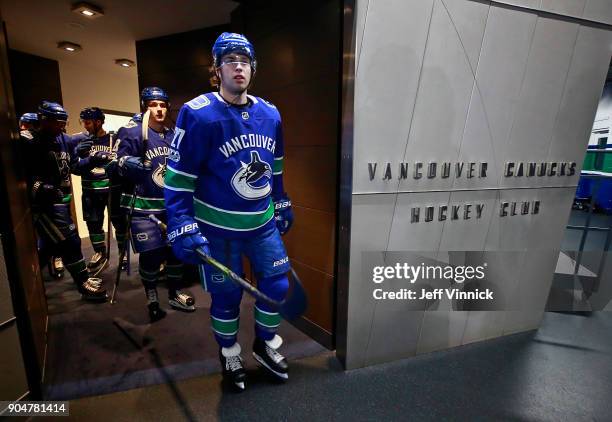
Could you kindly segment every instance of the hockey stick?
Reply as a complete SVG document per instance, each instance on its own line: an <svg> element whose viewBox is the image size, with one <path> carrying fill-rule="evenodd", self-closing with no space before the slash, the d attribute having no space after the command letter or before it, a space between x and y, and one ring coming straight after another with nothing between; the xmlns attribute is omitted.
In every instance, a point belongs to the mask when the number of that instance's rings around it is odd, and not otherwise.
<svg viewBox="0 0 612 422"><path fill-rule="evenodd" d="M110 262L111 242L110 240L112 232L111 221L112 192L112 183L110 175L107 174L109 181L109 191L107 203L108 217L107 225L106 246L106 254L107 262ZM114 134L111 130L109 133L109 148L110 146L109 158L112 158L113 146L113 136Z"/></svg>
<svg viewBox="0 0 612 422"><path fill-rule="evenodd" d="M206 253L201 247L195 250L202 261L214 267L252 296L259 300L266 303L275 309L287 320L292 320L299 317L305 312L307 305L307 299L304 289L300 280L292 267L291 270L292 278L289 278L290 284L286 297L281 301L274 300L256 288L247 280L241 277ZM148 218L157 224L163 232L167 232L167 226L151 213Z"/></svg>
<svg viewBox="0 0 612 422"><path fill-rule="evenodd" d="M126 221L126 233L124 246L120 252L119 257L119 263L117 268L115 282L111 296L110 303L114 305L116 292L120 281L121 273L121 263L126 255L127 249L129 246L129 238L131 222L136 201L136 190L137 184L135 184L133 189L131 202ZM142 157L143 163L145 162L148 143L148 125L150 114L150 110L147 110L143 116L141 129L142 129L141 133L143 144L143 150Z"/></svg>

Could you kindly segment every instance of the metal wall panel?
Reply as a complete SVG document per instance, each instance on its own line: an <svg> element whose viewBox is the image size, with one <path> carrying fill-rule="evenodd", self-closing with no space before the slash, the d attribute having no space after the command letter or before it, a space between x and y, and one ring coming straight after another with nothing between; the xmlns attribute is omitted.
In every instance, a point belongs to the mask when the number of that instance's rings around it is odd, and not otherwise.
<svg viewBox="0 0 612 422"><path fill-rule="evenodd" d="M400 1L365 0L357 2L356 37L362 36L355 82L353 190L345 363L347 368L365 366L539 327L578 176L505 177L505 162L576 162L580 167L612 51L611 31L604 26L562 16L589 14L606 20L607 8L589 1L538 0L491 2L466 0ZM467 265L488 262L485 280L465 284L464 289L491 288L497 299L483 307L479 303L441 299L425 305L399 300L373 300L372 278L363 271L371 265L388 265L404 251L420 252L419 259ZM487 162L487 177L412 178L413 162ZM457 204L485 204L480 218L422 221L426 207ZM503 204L530 202L530 214L500 216ZM401 289L403 280L384 281L387 290ZM399 177L399 162L409 163L407 177ZM451 282L437 280L432 283L437 288L452 286ZM421 209L421 221L413 221L413 208ZM378 165L372 181L367 163ZM391 163L391 176L384 180L386 163ZM533 201L539 201L539 211L533 214Z"/></svg>
<svg viewBox="0 0 612 422"><path fill-rule="evenodd" d="M541 0L541 4L540 6L541 10L557 13L562 15L578 17L582 17L588 0Z"/></svg>
<svg viewBox="0 0 612 422"><path fill-rule="evenodd" d="M586 6L585 6L583 14L583 18L605 23L612 24L612 3L608 0L587 0Z"/></svg>
<svg viewBox="0 0 612 422"><path fill-rule="evenodd" d="M433 8L433 0L424 0L408 2L401 0L370 0L367 18L367 27L364 32L359 66L356 73L355 87L354 150L354 169L353 180L354 192L391 192L397 190L397 185L383 181L381 177L377 177L371 183L366 172L360 170L370 161L381 161L403 152L407 140L421 73L424 51L429 31L429 25ZM408 4L410 13L402 13Z"/></svg>

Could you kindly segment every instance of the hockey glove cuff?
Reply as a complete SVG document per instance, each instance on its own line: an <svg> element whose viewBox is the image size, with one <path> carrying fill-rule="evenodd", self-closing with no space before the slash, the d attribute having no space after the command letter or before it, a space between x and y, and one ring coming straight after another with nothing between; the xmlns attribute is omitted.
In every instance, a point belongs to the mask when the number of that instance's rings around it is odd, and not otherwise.
<svg viewBox="0 0 612 422"><path fill-rule="evenodd" d="M149 174L152 168L149 161L145 162L139 157L129 156L124 156L119 159L118 164L118 171L120 175L138 183L144 181Z"/></svg>
<svg viewBox="0 0 612 422"><path fill-rule="evenodd" d="M291 207L291 202L286 193L274 198L275 218L276 224L279 231L282 236L287 233L291 227L294 219L293 214Z"/></svg>
<svg viewBox="0 0 612 422"><path fill-rule="evenodd" d="M200 232L197 222L191 217L187 215L183 215L177 218L173 218L169 220L167 236L176 257L184 262L194 264L202 264L202 262L195 250L203 247L205 254L210 255L209 242Z"/></svg>

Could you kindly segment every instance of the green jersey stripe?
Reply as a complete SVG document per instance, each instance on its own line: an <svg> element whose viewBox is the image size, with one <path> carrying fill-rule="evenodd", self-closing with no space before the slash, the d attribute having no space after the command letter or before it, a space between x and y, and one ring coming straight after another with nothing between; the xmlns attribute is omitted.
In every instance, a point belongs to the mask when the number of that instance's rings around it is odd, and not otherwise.
<svg viewBox="0 0 612 422"><path fill-rule="evenodd" d="M85 189L95 189L108 188L110 185L110 180L108 179L94 180L88 180L82 179L82 188Z"/></svg>
<svg viewBox="0 0 612 422"><path fill-rule="evenodd" d="M198 200L194 200L194 209L196 219L210 225L230 230L239 231L247 231L256 229L266 224L274 217L274 208L271 200L267 209L261 212L245 213L234 212L220 209L209 205Z"/></svg>
<svg viewBox="0 0 612 422"><path fill-rule="evenodd" d="M162 198L144 198L136 196L134 208L138 210L148 211L146 210L154 211L165 210L164 199ZM130 207L132 203L132 195L126 194L122 194L121 201L121 207Z"/></svg>
<svg viewBox="0 0 612 422"><path fill-rule="evenodd" d="M196 178L186 173L175 170L167 166L165 177L165 186L173 190L186 191L191 192L195 191Z"/></svg>
<svg viewBox="0 0 612 422"><path fill-rule="evenodd" d="M273 174L279 174L283 172L284 164L284 158L282 157L278 158L275 158L273 164Z"/></svg>

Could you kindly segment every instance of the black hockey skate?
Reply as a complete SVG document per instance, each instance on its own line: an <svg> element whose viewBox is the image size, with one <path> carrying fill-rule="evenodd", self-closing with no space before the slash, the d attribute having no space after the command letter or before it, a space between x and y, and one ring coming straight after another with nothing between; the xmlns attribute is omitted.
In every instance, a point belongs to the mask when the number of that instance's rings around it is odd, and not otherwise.
<svg viewBox="0 0 612 422"><path fill-rule="evenodd" d="M148 304L148 309L150 321L152 323L156 322L162 319L166 316L166 312L160 307L159 302L152 302Z"/></svg>
<svg viewBox="0 0 612 422"><path fill-rule="evenodd" d="M108 264L108 259L104 252L95 252L91 258L87 265L88 273L89 271L90 276L94 277L98 275Z"/></svg>
<svg viewBox="0 0 612 422"><path fill-rule="evenodd" d="M123 271L127 271L128 267L128 260L127 256L124 256L120 264L120 270Z"/></svg>
<svg viewBox="0 0 612 422"><path fill-rule="evenodd" d="M53 277L59 279L63 277L65 268L61 257L54 257L51 259L50 268L50 272Z"/></svg>
<svg viewBox="0 0 612 422"><path fill-rule="evenodd" d="M280 354L277 350L283 342L280 336L276 335L271 341L266 341L256 338L253 345L253 357L270 373L278 379L283 381L288 379L288 364L285 357Z"/></svg>
<svg viewBox="0 0 612 422"><path fill-rule="evenodd" d="M162 319L166 316L166 312L161 308L158 299L157 289L151 288L153 289L145 289L146 294L149 301L148 308L149 316L151 324L152 323L156 322Z"/></svg>
<svg viewBox="0 0 612 422"><path fill-rule="evenodd" d="M106 289L102 285L102 280L98 278L93 278L89 277L83 283L77 283L78 290L81 294L82 299L90 301L101 302L106 301L107 297Z"/></svg>
<svg viewBox="0 0 612 422"><path fill-rule="evenodd" d="M183 292L179 290L176 290L173 296L169 296L169 305L173 308L179 310L188 312L192 312L196 310L195 304L195 300L190 294Z"/></svg>
<svg viewBox="0 0 612 422"><path fill-rule="evenodd" d="M219 348L219 356L222 368L224 380L230 384L235 390L240 392L245 390L246 388L247 375L243 365L243 361L240 355L241 348L239 344L235 342L235 345L229 348Z"/></svg>

